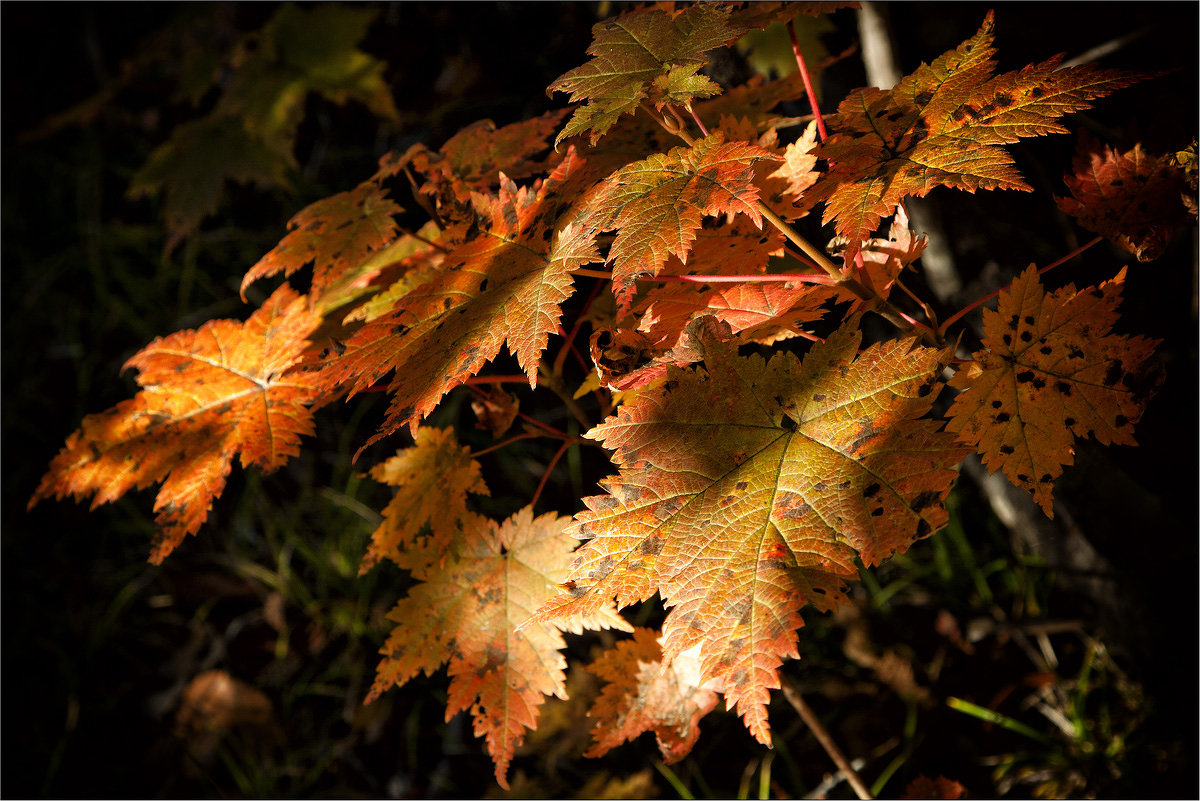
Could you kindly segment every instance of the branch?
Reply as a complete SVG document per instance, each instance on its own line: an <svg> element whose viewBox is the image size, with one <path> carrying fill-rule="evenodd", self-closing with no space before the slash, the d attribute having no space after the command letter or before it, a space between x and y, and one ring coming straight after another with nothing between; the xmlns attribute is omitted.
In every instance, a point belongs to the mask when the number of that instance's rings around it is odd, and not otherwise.
<svg viewBox="0 0 1200 801"><path fill-rule="evenodd" d="M869 790L803 698L799 691L788 676L780 675L781 686L785 697L813 733L821 745L837 766L859 798L865 801L873 798Z"/></svg>
<svg viewBox="0 0 1200 801"><path fill-rule="evenodd" d="M938 330L939 336L943 336L949 326L973 310L994 298L1008 287L1002 287L975 301L949 317L941 325ZM1097 237L1050 264L1038 270L1038 274L1041 275L1075 257L1102 241L1104 237L1098 236Z"/></svg>
<svg viewBox="0 0 1200 801"><path fill-rule="evenodd" d="M793 52L813 113L817 126L818 134L822 143L827 137L827 132L816 99L810 75L800 49L793 20L789 20L786 26Z"/></svg>

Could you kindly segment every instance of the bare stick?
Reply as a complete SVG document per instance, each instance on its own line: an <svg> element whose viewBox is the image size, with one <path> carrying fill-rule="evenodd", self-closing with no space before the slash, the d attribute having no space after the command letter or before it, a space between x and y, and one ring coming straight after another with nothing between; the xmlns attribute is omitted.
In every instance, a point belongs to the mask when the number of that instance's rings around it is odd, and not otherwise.
<svg viewBox="0 0 1200 801"><path fill-rule="evenodd" d="M842 773L859 798L865 801L873 798L869 790L803 698L799 691L788 677L780 675L781 685L785 697L813 733L821 745Z"/></svg>
<svg viewBox="0 0 1200 801"><path fill-rule="evenodd" d="M790 20L786 26L790 39L795 59L807 93L817 126L819 136L822 143L827 137L827 132L816 99L810 75L800 49L794 25L794 20Z"/></svg>
<svg viewBox="0 0 1200 801"><path fill-rule="evenodd" d="M994 298L1002 291L1009 287L1003 287L975 301L946 319L939 328L939 334L944 334L948 327L968 313ZM1048 265L1038 270L1038 274L1041 275L1075 257L1102 241L1103 237L1098 236L1064 256Z"/></svg>

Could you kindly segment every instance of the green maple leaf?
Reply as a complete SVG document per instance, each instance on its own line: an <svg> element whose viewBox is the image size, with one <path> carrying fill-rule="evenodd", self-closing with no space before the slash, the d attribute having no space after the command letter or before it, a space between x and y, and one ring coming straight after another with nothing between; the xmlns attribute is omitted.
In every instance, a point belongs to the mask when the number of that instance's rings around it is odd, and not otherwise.
<svg viewBox="0 0 1200 801"><path fill-rule="evenodd" d="M728 11L716 5L698 4L675 13L656 8L635 11L598 23L593 29L593 41L587 52L593 56L590 61L564 74L549 86L548 92L570 92L572 102L587 100L587 104L577 109L555 141L556 147L565 138L588 130L592 145L623 115L635 112L640 103L647 100L660 108L667 103L687 105L692 99L712 96L720 92L719 86L697 71L707 63L704 52L736 40L745 30L730 23Z"/></svg>

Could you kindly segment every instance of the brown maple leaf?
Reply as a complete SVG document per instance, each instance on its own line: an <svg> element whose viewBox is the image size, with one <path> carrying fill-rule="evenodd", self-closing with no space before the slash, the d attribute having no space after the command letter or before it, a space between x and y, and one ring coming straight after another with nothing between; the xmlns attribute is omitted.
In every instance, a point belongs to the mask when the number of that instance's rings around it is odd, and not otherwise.
<svg viewBox="0 0 1200 801"><path fill-rule="evenodd" d="M1121 152L1092 140L1085 134L1081 135L1073 173L1065 178L1070 198L1055 198L1059 208L1077 219L1080 225L1111 240L1143 262L1152 261L1158 258L1177 229L1190 221L1188 211L1181 199L1186 187L1183 172L1174 163L1174 153L1154 158L1146 154L1138 143L1129 151Z"/></svg>
<svg viewBox="0 0 1200 801"><path fill-rule="evenodd" d="M246 321L212 320L197 330L185 330L154 340L124 365L140 370L137 380L142 389L136 396L107 411L87 416L53 461L29 503L30 508L43 498L93 495L92 508L117 499L130 490L161 483L154 507L159 528L149 560L158 565L184 538L200 528L214 500L222 492L235 455L244 467L255 466L269 473L298 453L299 436L313 433L311 407L319 395L313 375L296 369L320 318L307 310L307 300L284 284Z"/></svg>
<svg viewBox="0 0 1200 801"><path fill-rule="evenodd" d="M948 411L947 429L978 450L990 471L1001 469L1013 484L1028 490L1049 517L1053 517L1052 486L1064 466L1072 464L1075 438L1093 438L1104 444L1135 444L1132 427L1140 419L1149 396L1161 379L1150 357L1158 342L1139 336L1127 337L1108 333L1115 322L1125 270L1110 281L1077 292L1071 284L1046 295L1031 264L999 297L997 310L983 310L984 349L974 355L976 364L955 374L949 385L962 390Z"/></svg>
<svg viewBox="0 0 1200 801"><path fill-rule="evenodd" d="M576 516L578 536L591 538L579 551L565 592L541 609L534 620L587 612L615 600L621 605L642 601L658 590L671 610L664 625L666 660L699 644L703 678L722 681L728 705L735 705L758 740L770 743L765 709L782 659L796 656L796 631L803 623L799 613L806 603L828 611L843 597L845 579L857 574L856 557L872 566L939 528L948 517L942 503L956 476L950 468L968 452L931 422L918 420L933 400L944 353L901 340L874 345L856 356L860 336L852 321L809 352L803 363L784 351L767 362L756 356L740 359L729 344L707 343L703 369L671 370L661 390L642 392L589 435L611 449L621 474L602 482L610 494L585 499L589 509Z"/></svg>
<svg viewBox="0 0 1200 801"><path fill-rule="evenodd" d="M565 529L570 520L547 513L535 519L528 506L500 525L473 514L464 517L465 536L440 566L431 566L419 576L422 580L387 616L397 624L381 651L384 656L366 702L370 702L393 685L402 685L422 670L429 675L446 662L451 680L445 720L462 710L471 709L476 736L485 738L498 783L507 789L507 769L515 748L523 741L526 729L536 728L539 708L548 695L565 698L562 630L578 633L584 628L632 629L611 607L561 623L537 622L514 631L514 624L527 618L556 591L556 585L564 579L575 542Z"/></svg>
<svg viewBox="0 0 1200 801"><path fill-rule="evenodd" d="M921 67L889 91L872 88L853 91L826 120L835 133L821 146L818 155L829 163L829 171L807 194L810 201L825 200L824 222L836 221L836 231L848 239L846 257L848 263L886 214L906 196L923 196L939 185L973 192L978 189L1011 189L1030 191L1003 146L1025 137L1067 132L1056 118L1091 106L1090 102L1141 79L1137 76L1091 66L1061 67L1062 56L994 77L993 17L990 11L977 34L956 49Z"/></svg>

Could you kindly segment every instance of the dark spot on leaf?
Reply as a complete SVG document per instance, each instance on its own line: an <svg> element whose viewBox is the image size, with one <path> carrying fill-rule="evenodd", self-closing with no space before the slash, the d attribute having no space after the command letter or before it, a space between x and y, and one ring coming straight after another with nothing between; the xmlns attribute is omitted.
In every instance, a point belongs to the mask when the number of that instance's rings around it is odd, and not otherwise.
<svg viewBox="0 0 1200 801"><path fill-rule="evenodd" d="M1010 455L1016 451L1012 446L1006 445L1002 445L999 449L1001 453L1006 455Z"/></svg>
<svg viewBox="0 0 1200 801"><path fill-rule="evenodd" d="M1064 396L1069 397L1073 391L1070 383L1063 381L1059 381L1055 383L1055 388Z"/></svg>
<svg viewBox="0 0 1200 801"><path fill-rule="evenodd" d="M998 409L1003 406L1003 402L999 400L994 400L991 404L992 408Z"/></svg>
<svg viewBox="0 0 1200 801"><path fill-rule="evenodd" d="M818 481L814 486L814 490L819 492L823 492L827 488L827 484L823 481Z"/></svg>
<svg viewBox="0 0 1200 801"><path fill-rule="evenodd" d="M1069 427L1073 427L1077 421L1072 417L1067 417L1064 421L1065 425Z"/></svg>
<svg viewBox="0 0 1200 801"><path fill-rule="evenodd" d="M1032 332L1026 330L1021 332L1020 339L1024 342L1030 342L1033 338Z"/></svg>
<svg viewBox="0 0 1200 801"><path fill-rule="evenodd" d="M1052 354L1053 350L1050 346L1046 345L1039 349L1039 352L1043 355L1048 356Z"/></svg>
<svg viewBox="0 0 1200 801"><path fill-rule="evenodd" d="M876 517L882 516L884 511L882 507L877 508L871 512L871 516Z"/></svg>
<svg viewBox="0 0 1200 801"><path fill-rule="evenodd" d="M876 482L873 482L864 489L863 496L869 498L877 494L881 488L880 484Z"/></svg>
<svg viewBox="0 0 1200 801"><path fill-rule="evenodd" d="M928 521L923 518L921 518L918 523L916 534L918 538L923 538L929 535L932 531L932 527Z"/></svg>
<svg viewBox="0 0 1200 801"><path fill-rule="evenodd" d="M486 289L488 285L488 279L485 277L480 283L478 288L478 292L483 293Z"/></svg>
<svg viewBox="0 0 1200 801"><path fill-rule="evenodd" d="M1012 345L1012 337L1010 333L1005 333L1002 338L1005 345Z"/></svg>
<svg viewBox="0 0 1200 801"><path fill-rule="evenodd" d="M1043 389L1046 385L1046 381L1042 378L1039 377L1034 379L1033 384L1034 389Z"/></svg>
<svg viewBox="0 0 1200 801"><path fill-rule="evenodd" d="M745 481L741 481L737 483L736 488L740 491L746 489L749 483Z"/></svg>
<svg viewBox="0 0 1200 801"><path fill-rule="evenodd" d="M1009 413L1005 412L1001 412L994 416L995 422L1002 423L1008 422L1010 419Z"/></svg>
<svg viewBox="0 0 1200 801"><path fill-rule="evenodd" d="M1109 386L1114 386L1120 381L1124 374L1123 366L1121 360L1114 360L1109 366L1105 374L1104 383Z"/></svg>
<svg viewBox="0 0 1200 801"><path fill-rule="evenodd" d="M665 541L661 538L655 537L645 539L639 546L637 551L644 555L657 555L662 551Z"/></svg>
<svg viewBox="0 0 1200 801"><path fill-rule="evenodd" d="M1115 423L1118 428L1123 427L1129 423L1128 418L1122 414L1118 414L1115 418Z"/></svg>
<svg viewBox="0 0 1200 801"><path fill-rule="evenodd" d="M911 504L911 508L915 511L919 512L938 503L940 494L934 491L926 490L915 497Z"/></svg>
<svg viewBox="0 0 1200 801"><path fill-rule="evenodd" d="M1052 481L1052 478L1050 474L1047 473L1042 475L1040 479L1039 478L1040 483L1048 483Z"/></svg>
<svg viewBox="0 0 1200 801"><path fill-rule="evenodd" d="M816 402L820 402L826 400L827 395L820 393L813 395L812 399Z"/></svg>
<svg viewBox="0 0 1200 801"><path fill-rule="evenodd" d="M1033 380L1035 376L1033 372L1028 369L1017 374L1016 378L1019 383L1027 383Z"/></svg>
<svg viewBox="0 0 1200 801"><path fill-rule="evenodd" d="M1029 477L1025 474L1021 473L1017 475L1017 479L1024 483L1029 483Z"/></svg>

